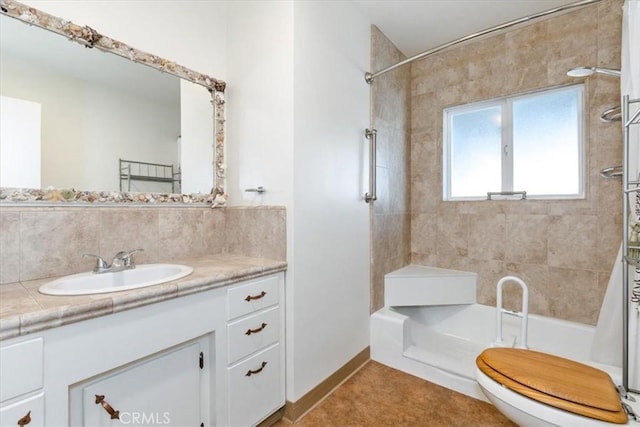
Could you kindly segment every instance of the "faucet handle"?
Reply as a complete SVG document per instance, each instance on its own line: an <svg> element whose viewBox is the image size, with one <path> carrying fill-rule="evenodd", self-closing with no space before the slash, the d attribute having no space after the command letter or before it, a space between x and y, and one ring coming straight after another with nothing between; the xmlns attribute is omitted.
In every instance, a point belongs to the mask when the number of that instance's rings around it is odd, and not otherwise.
<svg viewBox="0 0 640 427"><path fill-rule="evenodd" d="M96 258L96 264L93 270L94 272L99 273L106 271L109 269L109 265L107 263L103 258L97 255L91 254L83 254L83 258L89 257L93 257Z"/></svg>
<svg viewBox="0 0 640 427"><path fill-rule="evenodd" d="M114 260L115 263L121 263L122 266L126 268L135 268L135 263L132 257L135 253L145 251L141 247L128 252L124 251L119 252L115 255Z"/></svg>
<svg viewBox="0 0 640 427"><path fill-rule="evenodd" d="M137 248L139 249L135 249L127 253L126 253L125 257L130 257L134 254L139 252L143 252L145 250L141 248Z"/></svg>

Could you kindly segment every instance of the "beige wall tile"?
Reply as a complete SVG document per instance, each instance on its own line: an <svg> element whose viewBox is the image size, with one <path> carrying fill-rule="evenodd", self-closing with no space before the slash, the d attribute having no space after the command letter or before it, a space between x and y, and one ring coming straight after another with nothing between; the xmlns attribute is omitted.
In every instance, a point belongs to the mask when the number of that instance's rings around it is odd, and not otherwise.
<svg viewBox="0 0 640 427"><path fill-rule="evenodd" d="M212 209L205 207L101 207L92 206L67 208L21 207L3 208L0 212L0 255L2 283L42 279L92 270L95 264L95 260L81 257L85 253L100 255L109 262L118 251L143 248L145 252L135 255L136 263L173 262L184 259L228 252L286 261L286 216L284 207L253 207ZM404 239L410 239L405 231Z"/></svg>
<svg viewBox="0 0 640 427"><path fill-rule="evenodd" d="M551 308L549 286L551 286L549 275L549 269L547 265L535 264L531 264L520 262L506 263L505 270L505 274L516 276L523 280L527 285L529 293L529 311L535 313L550 313ZM509 304L520 309L520 294L514 297L512 293L508 298Z"/></svg>
<svg viewBox="0 0 640 427"><path fill-rule="evenodd" d="M226 253L238 254L282 260L286 260L286 217L284 208L270 207L261 207L251 208L236 207L226 209L225 213L226 229Z"/></svg>
<svg viewBox="0 0 640 427"><path fill-rule="evenodd" d="M619 103L619 79L602 76L578 79L566 76L567 69L579 66L619 66L622 0L606 0L598 4L531 24L423 59L412 64L411 169L412 261L447 268L466 268L479 273L478 297L481 302L495 303L495 284L506 271L525 277L531 289L531 312L554 316L558 311L565 310L560 317L591 323L595 322L593 307L599 307L602 295L598 292L583 308L571 302L572 294L586 279L591 289L598 289L596 275L612 267L620 242L620 180L605 181L598 175L601 168L621 164L621 138L619 126L600 122L599 115L603 110ZM529 200L518 202L442 202L442 109L448 107L542 88L581 82L585 83L587 104L586 179L586 198L581 200ZM431 232L435 224L437 236L435 248L421 237ZM518 296L509 292L506 297L511 305L518 303Z"/></svg>
<svg viewBox="0 0 640 427"><path fill-rule="evenodd" d="M595 324L604 295L605 289L598 283L598 273L594 271L556 268L549 267L549 296L551 315L555 317L590 324Z"/></svg>
<svg viewBox="0 0 640 427"><path fill-rule="evenodd" d="M504 214L484 215L474 215L472 214L468 216L468 256L473 259L480 260L496 260L503 261L505 257L506 227L506 217Z"/></svg>
<svg viewBox="0 0 640 427"><path fill-rule="evenodd" d="M24 211L21 215L20 231L21 235L21 269L20 280L25 281L54 276L58 276L87 271L93 268L94 262L87 258L83 258L83 253L97 254L99 250L100 222L100 211L96 209L75 209L63 210L53 209L47 210Z"/></svg>
<svg viewBox="0 0 640 427"><path fill-rule="evenodd" d="M203 208L183 208L181 209L172 209L160 210L158 213L158 261L163 262L168 262L172 260L194 257L199 257L205 255L206 239L210 238L205 233L203 222Z"/></svg>
<svg viewBox="0 0 640 427"><path fill-rule="evenodd" d="M557 267L573 269L597 270L597 240L598 220L597 216L591 215L565 215L563 216L550 216L549 221L548 252L548 265L551 267Z"/></svg>
<svg viewBox="0 0 640 427"><path fill-rule="evenodd" d="M382 307L384 299L384 274L410 263L411 227L410 202L412 196L410 172L411 168L411 135L409 131L413 117L418 117L412 109L410 92L417 89L412 87L410 78L411 68L405 67L389 73L373 82L372 87L372 126L378 130L377 169L377 200L370 209L371 217L371 295L370 308L372 312ZM378 70L405 58L377 28L372 27L372 70ZM424 109L427 114L430 106L425 96ZM425 91L426 87L418 90Z"/></svg>
<svg viewBox="0 0 640 427"><path fill-rule="evenodd" d="M548 228L549 216L545 215L511 214L506 217L506 249L505 260L508 262L521 264L522 263L546 265L548 253L547 241L549 232Z"/></svg>
<svg viewBox="0 0 640 427"><path fill-rule="evenodd" d="M105 208L100 210L100 245L99 254L109 261L120 251L130 251L138 248L145 250L134 256L135 262L141 264L158 262L159 213L157 209L137 208Z"/></svg>
<svg viewBox="0 0 640 427"><path fill-rule="evenodd" d="M0 284L16 282L20 280L20 212L12 210L3 210L0 210Z"/></svg>

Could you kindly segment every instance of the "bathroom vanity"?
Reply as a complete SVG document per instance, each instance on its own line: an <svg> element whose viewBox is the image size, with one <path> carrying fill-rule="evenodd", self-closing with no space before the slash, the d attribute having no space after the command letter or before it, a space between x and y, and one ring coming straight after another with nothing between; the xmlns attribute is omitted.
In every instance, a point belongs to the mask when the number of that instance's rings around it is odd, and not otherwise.
<svg viewBox="0 0 640 427"><path fill-rule="evenodd" d="M287 265L282 262L235 256L217 256L204 259L182 261L194 267L193 274L177 281L131 291L90 296L62 297L39 295L36 287L44 281L21 284L22 288L5 292L4 298L32 298L39 307L2 316L0 350L0 425L58 426L69 425L113 426L118 424L196 426L255 426L285 404L284 379L284 271Z"/></svg>

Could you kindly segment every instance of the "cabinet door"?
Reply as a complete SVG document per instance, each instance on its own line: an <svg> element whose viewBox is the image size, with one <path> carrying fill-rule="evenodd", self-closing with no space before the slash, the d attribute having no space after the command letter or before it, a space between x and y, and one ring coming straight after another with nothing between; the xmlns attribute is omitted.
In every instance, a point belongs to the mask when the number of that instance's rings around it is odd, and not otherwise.
<svg viewBox="0 0 640 427"><path fill-rule="evenodd" d="M83 407L83 424L87 426L112 426L121 424L148 425L199 426L202 421L200 392L201 370L199 364L200 344L196 342L184 347L166 352L98 379L84 386L82 391ZM112 419L111 413L117 412L118 419Z"/></svg>

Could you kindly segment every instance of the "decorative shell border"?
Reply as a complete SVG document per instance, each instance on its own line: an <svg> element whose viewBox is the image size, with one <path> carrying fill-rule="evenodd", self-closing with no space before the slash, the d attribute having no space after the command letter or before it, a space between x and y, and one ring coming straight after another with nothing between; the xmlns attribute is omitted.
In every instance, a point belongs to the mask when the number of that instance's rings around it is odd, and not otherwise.
<svg viewBox="0 0 640 427"><path fill-rule="evenodd" d="M19 2L11 0L0 0L0 13L19 20L30 25L34 25L64 36L89 48L96 48L154 68L205 87L211 93L214 115L213 119L215 139L214 143L215 161L214 159L215 181L211 193L207 195L195 194L129 193L88 191L79 191L72 189L32 189L0 187L0 202L40 202L55 203L59 202L100 203L209 203L214 207L225 205L227 197L225 190L225 93L226 83L222 81L190 69L169 60L134 48L124 43L101 34L87 26L80 26Z"/></svg>

